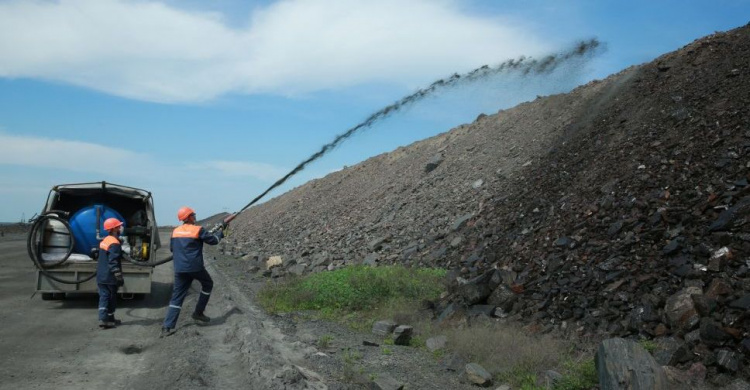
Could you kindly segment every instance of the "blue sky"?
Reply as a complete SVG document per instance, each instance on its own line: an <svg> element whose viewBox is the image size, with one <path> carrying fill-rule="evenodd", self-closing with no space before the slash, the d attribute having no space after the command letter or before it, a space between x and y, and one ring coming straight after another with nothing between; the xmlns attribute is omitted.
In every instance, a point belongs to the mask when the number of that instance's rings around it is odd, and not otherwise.
<svg viewBox="0 0 750 390"><path fill-rule="evenodd" d="M603 78L626 67L648 61L710 33L732 29L750 22L750 0L678 1L564 1L387 0L375 1L292 0L280 1L200 0L126 1L122 0L0 1L0 221L16 221L40 211L50 188L56 184L106 180L153 191L159 224L174 224L177 207L191 205L203 216L237 210L321 146L381 108L440 78L523 55L537 57L565 50L579 40L597 37L607 48L590 61L566 67L544 77L528 78L512 75L485 80L430 97L349 140L281 187L272 196L346 166L473 121L479 113L493 113L539 96L565 92L590 80Z"/></svg>

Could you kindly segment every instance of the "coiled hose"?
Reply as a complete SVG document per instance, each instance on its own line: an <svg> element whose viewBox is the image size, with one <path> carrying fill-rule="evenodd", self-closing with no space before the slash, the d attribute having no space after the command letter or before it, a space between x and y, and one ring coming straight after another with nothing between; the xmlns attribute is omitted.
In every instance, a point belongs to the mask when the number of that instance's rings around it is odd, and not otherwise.
<svg viewBox="0 0 750 390"><path fill-rule="evenodd" d="M84 279L80 280L68 280L55 276L46 270L57 267L65 263L69 258L73 251L75 244L75 238L72 233L72 229L69 223L64 219L53 213L48 213L38 218L31 227L27 240L27 249L29 256L39 271L44 275L50 279L65 284L79 284L84 283L92 279L96 276L96 271ZM62 259L52 263L44 262L39 249L41 242L38 238L40 229L52 220L59 222L65 227L70 234L70 242L66 252ZM138 261L123 252L123 258L127 261L135 265L143 267L155 267L166 263L173 260L173 255L158 261L148 262Z"/></svg>
<svg viewBox="0 0 750 390"><path fill-rule="evenodd" d="M47 269L59 266L66 262L72 253L75 243L75 241L70 224L64 219L54 214L45 214L37 219L32 226L27 239L27 249L29 256L39 271L49 279L65 284L80 284L88 281L92 279L96 276L96 272L84 279L80 280L68 280L57 277L47 271ZM40 228L44 227L49 220L53 220L62 223L70 234L70 242L66 253L61 260L48 264L44 264L39 247L41 243L38 239L38 235Z"/></svg>

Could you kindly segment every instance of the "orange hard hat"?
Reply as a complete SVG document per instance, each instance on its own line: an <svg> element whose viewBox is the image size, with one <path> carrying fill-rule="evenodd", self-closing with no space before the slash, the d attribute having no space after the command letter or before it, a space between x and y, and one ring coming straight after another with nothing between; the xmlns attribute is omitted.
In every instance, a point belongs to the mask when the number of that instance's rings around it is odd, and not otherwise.
<svg viewBox="0 0 750 390"><path fill-rule="evenodd" d="M104 221L103 225L104 229L108 231L116 228L123 225L123 223L116 218L108 218L108 219Z"/></svg>
<svg viewBox="0 0 750 390"><path fill-rule="evenodd" d="M190 215L195 214L195 211L191 208L186 206L180 208L177 214L177 216L180 221L184 221L187 220Z"/></svg>

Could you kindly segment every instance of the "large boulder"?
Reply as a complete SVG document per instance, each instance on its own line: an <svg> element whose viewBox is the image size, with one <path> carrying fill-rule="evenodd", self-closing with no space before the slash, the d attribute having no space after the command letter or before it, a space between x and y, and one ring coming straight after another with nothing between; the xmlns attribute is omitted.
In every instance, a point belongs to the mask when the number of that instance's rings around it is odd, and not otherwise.
<svg viewBox="0 0 750 390"><path fill-rule="evenodd" d="M599 346L596 354L595 361L601 390L652 390L669 389L669 383L665 372L648 352L637 343L620 338L611 338L603 341Z"/></svg>
<svg viewBox="0 0 750 390"><path fill-rule="evenodd" d="M485 301L492 291L490 289L489 284L491 277L491 273L486 273L467 282L458 288L458 294L467 305L473 305Z"/></svg>
<svg viewBox="0 0 750 390"><path fill-rule="evenodd" d="M478 385L482 387L489 387L492 383L492 375L485 369L477 363L468 363L465 368L468 379L473 383Z"/></svg>
<svg viewBox="0 0 750 390"><path fill-rule="evenodd" d="M410 345L411 338L413 333L413 327L406 325L399 325L394 329L393 334L393 341L395 345L407 346Z"/></svg>
<svg viewBox="0 0 750 390"><path fill-rule="evenodd" d="M692 295L698 295L702 294L702 290L697 287L688 287L667 298L665 308L665 314L670 327L675 330L689 331L695 328L700 323L700 316L697 311L693 300Z"/></svg>
<svg viewBox="0 0 750 390"><path fill-rule="evenodd" d="M488 304L494 306L502 308L504 312L510 312L514 304L518 298L514 292L504 285L499 285L491 294L487 300Z"/></svg>
<svg viewBox="0 0 750 390"><path fill-rule="evenodd" d="M688 361L691 357L689 348L685 343L673 337L664 338L657 341L657 347L653 356L657 363L663 366L672 366Z"/></svg>
<svg viewBox="0 0 750 390"><path fill-rule="evenodd" d="M393 332L397 325L395 322L388 320L382 320L376 322L373 326L372 333L383 336L389 336Z"/></svg>

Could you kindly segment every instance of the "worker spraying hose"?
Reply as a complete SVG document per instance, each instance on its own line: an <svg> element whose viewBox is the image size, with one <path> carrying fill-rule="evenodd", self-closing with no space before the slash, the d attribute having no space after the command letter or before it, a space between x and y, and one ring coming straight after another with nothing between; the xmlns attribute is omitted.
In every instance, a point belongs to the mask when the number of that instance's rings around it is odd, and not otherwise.
<svg viewBox="0 0 750 390"><path fill-rule="evenodd" d="M401 99L372 114L362 122L335 137L333 141L325 145L318 151L299 164L293 169L250 202L238 212L229 215L220 223L213 227L210 231L223 230L241 213L256 203L270 192L304 169L309 164L320 158L332 150L344 141L360 131L372 126L377 122L393 114L406 107L444 90L489 77L509 73L517 73L525 76L549 73L568 61L579 58L584 58L593 54L602 45L595 38L587 41L580 42L568 51L544 57L540 60L525 57L515 60L508 60L495 67L483 66L463 75L455 74L447 78L435 81L431 85Z"/></svg>
<svg viewBox="0 0 750 390"><path fill-rule="evenodd" d="M193 281L197 280L201 285L201 290L192 317L195 320L205 323L209 322L210 318L204 314L213 286L213 280L205 268L203 256L203 244L217 245L223 237L223 229L213 229L209 233L201 226L196 225L196 212L190 207L181 207L177 214L178 219L184 223L173 230L169 246L174 258L174 280L173 291L162 327L161 338L173 334L181 311L184 300Z"/></svg>

